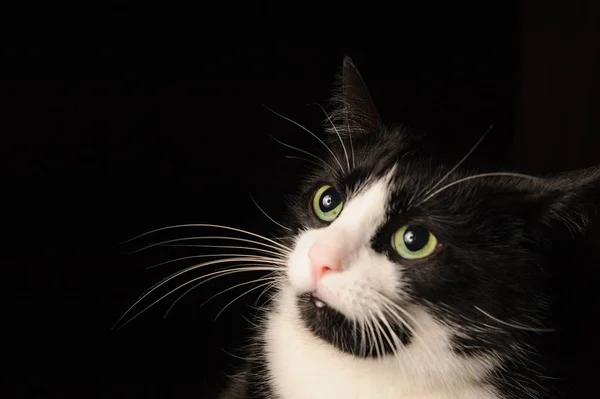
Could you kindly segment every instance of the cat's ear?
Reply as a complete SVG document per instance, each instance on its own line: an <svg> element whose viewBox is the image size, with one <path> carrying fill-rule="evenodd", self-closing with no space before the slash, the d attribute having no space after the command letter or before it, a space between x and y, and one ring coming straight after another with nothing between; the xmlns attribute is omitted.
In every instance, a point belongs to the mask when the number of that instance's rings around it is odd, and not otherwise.
<svg viewBox="0 0 600 399"><path fill-rule="evenodd" d="M382 121L368 89L358 70L349 57L345 57L342 68L342 73L339 75L332 100L333 106L333 110L330 116L331 121L327 120L326 130L333 133L337 132L342 133L356 135L373 133L381 127Z"/></svg>
<svg viewBox="0 0 600 399"><path fill-rule="evenodd" d="M529 200L536 210L537 220L544 226L551 226L562 225L573 231L584 232L588 224L600 209L600 166L562 173L544 178L532 184L528 189Z"/></svg>

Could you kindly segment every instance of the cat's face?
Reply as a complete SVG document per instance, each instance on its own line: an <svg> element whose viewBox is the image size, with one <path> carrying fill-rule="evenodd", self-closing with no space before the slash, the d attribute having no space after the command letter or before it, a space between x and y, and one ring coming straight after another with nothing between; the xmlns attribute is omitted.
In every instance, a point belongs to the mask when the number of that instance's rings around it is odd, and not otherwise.
<svg viewBox="0 0 600 399"><path fill-rule="evenodd" d="M455 352L465 355L476 353L493 355L518 341L516 337L530 329L543 327L543 316L547 304L543 285L548 271L544 266L544 239L549 227L581 212L584 206L565 193L587 187L598 181L598 168L578 175L579 183L563 179L547 180L512 174L482 176L482 172L436 158L405 130L384 128L358 73L350 63L345 63L342 108L335 116L334 121L339 124L331 146L333 153L327 164L316 170L307 181L293 208L291 225L296 232L286 271L290 289L295 293L301 319L313 333L341 350L359 356L377 356L410 346L418 337L446 340ZM438 328L432 336L422 330Z"/></svg>

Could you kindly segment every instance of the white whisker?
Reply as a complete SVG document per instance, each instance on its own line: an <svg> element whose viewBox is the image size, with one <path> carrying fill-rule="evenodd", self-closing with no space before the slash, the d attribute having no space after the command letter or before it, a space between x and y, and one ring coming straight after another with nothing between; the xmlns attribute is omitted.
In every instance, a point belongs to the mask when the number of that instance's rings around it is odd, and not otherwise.
<svg viewBox="0 0 600 399"><path fill-rule="evenodd" d="M359 353L361 357L367 356L366 355L366 346L364 328L364 324L361 317L356 317L355 320L357 324L357 334L359 335L360 339L360 351Z"/></svg>
<svg viewBox="0 0 600 399"><path fill-rule="evenodd" d="M391 342L390 338L381 325L381 321L391 332L391 329L389 325L385 319L379 312L376 313L377 318L375 318L375 322L377 327L381 332L385 340L388 344L394 355L397 359L397 356L396 345ZM384 349L385 347L383 341L382 344L382 348Z"/></svg>
<svg viewBox="0 0 600 399"><path fill-rule="evenodd" d="M458 168L472 154L484 140L488 133L493 129L493 125L490 125L488 128L475 144L463 157L456 165L431 187L425 190L427 194L431 192ZM421 192L418 196L422 196L425 192Z"/></svg>
<svg viewBox="0 0 600 399"><path fill-rule="evenodd" d="M147 267L147 269L151 269L160 266L174 262L177 262L185 259L189 259L214 256L245 256L243 255L253 256L257 258L268 259L275 261L280 261L281 264L283 264L285 258L280 254L264 249L258 248L251 248L239 246L213 245L193 244L194 249L195 248L228 249L239 249L258 252L258 254L247 253L236 253L208 254L194 255L186 257L183 257L172 260L167 261L154 265ZM260 254L267 254L275 256L273 257L265 256Z"/></svg>
<svg viewBox="0 0 600 399"><path fill-rule="evenodd" d="M371 319L372 322L377 336L378 343L379 349L380 347L381 358L385 357L386 352L385 349L385 345L383 337L385 336L385 334L378 320L373 312L369 311Z"/></svg>
<svg viewBox="0 0 600 399"><path fill-rule="evenodd" d="M270 136L273 140L284 146L295 150L312 157L317 160L321 162L322 164L328 168L335 174L337 173L337 170L330 165L326 161L315 155L307 151L303 150L299 148L285 143L279 140L272 136Z"/></svg>
<svg viewBox="0 0 600 399"><path fill-rule="evenodd" d="M179 262L184 260L205 258L212 257L220 257L229 256L242 257L246 257L260 261L265 263L269 263L279 265L284 265L283 261L275 258L264 256L250 254L229 253L225 254L208 254L192 255L169 260L150 266L146 268L147 270L166 265L172 263ZM229 246L220 246L226 248Z"/></svg>
<svg viewBox="0 0 600 399"><path fill-rule="evenodd" d="M368 330L369 330L371 338L371 354L374 346L375 351L376 355L376 357L378 360L381 356L379 348L379 341L372 324L373 324L373 318L372 313L368 310L366 311L370 312L366 315L366 325Z"/></svg>
<svg viewBox="0 0 600 399"><path fill-rule="evenodd" d="M277 265L277 264L264 259L250 256L241 256L243 257L238 257L214 260L191 266L184 269L169 276L155 284L150 288L143 293L138 299L125 313L127 313L140 302L146 297L161 286L165 284L169 281L183 274L201 267L224 263L248 261L249 262L272 264ZM273 269L274 269L274 266L268 266Z"/></svg>
<svg viewBox="0 0 600 399"><path fill-rule="evenodd" d="M435 359L436 357L431 349L427 343L408 322L394 310L397 310L409 319L410 319L417 329L423 330L423 328L418 322L410 313L390 299L379 293L376 293L382 301L385 308L389 312L401 322L404 328L411 332L415 339L419 340L423 345L431 357L431 359Z"/></svg>
<svg viewBox="0 0 600 399"><path fill-rule="evenodd" d="M548 329L531 327L518 323L511 323L503 321L495 317L476 306L473 307L483 314L496 322L506 326L521 330L529 331L534 332L555 332L555 329Z"/></svg>
<svg viewBox="0 0 600 399"><path fill-rule="evenodd" d="M128 324L136 318L145 312L157 303L173 293L186 286L194 282L217 274L222 275L227 275L232 273L226 273L232 270L225 271L220 271L197 277L186 282L174 289L165 294L140 311L136 315L129 319L118 328L121 328ZM239 272L260 271L275 271L279 269L268 267L246 267L244 268L235 269ZM113 328L115 328L125 316L129 314L133 308L145 298L150 292L144 296L137 301L118 319Z"/></svg>
<svg viewBox="0 0 600 399"><path fill-rule="evenodd" d="M379 316L382 321L385 325L391 336L394 341L395 346L393 348L393 352L396 359L400 364L403 361L401 356L405 357L413 364L413 367L419 367L413 356L406 349L399 336L394 330L392 325L388 322L387 317L382 311L379 311ZM401 324L401 329L404 323L396 318L395 322ZM400 351L403 351L402 356L400 353Z"/></svg>
<svg viewBox="0 0 600 399"><path fill-rule="evenodd" d="M427 196L427 197L417 204L417 206L422 204L448 188L460 183L470 180L478 178L488 177L505 176L524 178L532 180L540 180L542 179L532 176L523 174L508 172L494 172L490 173L486 173L478 174L459 179L448 184L435 191Z"/></svg>
<svg viewBox="0 0 600 399"><path fill-rule="evenodd" d="M344 104L343 111L344 115L344 119L346 122L346 130L350 138L351 147L352 151L353 165L353 169L355 166L355 162L354 149L352 146L352 138L351 140L352 129L350 125L348 113L349 106L345 103Z"/></svg>
<svg viewBox="0 0 600 399"><path fill-rule="evenodd" d="M246 234L256 237L271 243L289 252L289 248L279 243L261 235L237 228L222 225L210 224L179 224L181 225L176 225L159 228L152 230L134 237L123 242L121 245L125 244L140 238L157 232L179 228L191 227L208 228L218 228L227 230L234 231Z"/></svg>
<svg viewBox="0 0 600 399"><path fill-rule="evenodd" d="M342 146L342 148L344 152L347 163L348 171L349 172L351 171L349 158L348 155L347 151L341 136L338 130L335 125L326 111L321 105L317 103L316 105L321 109L329 121L331 125L336 133Z"/></svg>
<svg viewBox="0 0 600 399"><path fill-rule="evenodd" d="M177 298L173 302L165 313L163 317L166 318L176 304L188 294L200 286L209 281L214 279L225 275L238 273L240 272L235 269L231 270L224 270L223 273L210 277L196 284L189 288ZM236 266L242 267L249 266L257 266L254 264L241 264ZM262 279L252 280L252 282L261 281ZM236 285L230 288L231 289L235 288L240 285ZM269 275L270 275L276 272L270 272ZM204 303L200 305L203 306L208 300ZM228 291L230 289L226 289L226 290L222 292ZM268 275L263 278L268 278ZM208 299L212 299L214 297Z"/></svg>
<svg viewBox="0 0 600 399"><path fill-rule="evenodd" d="M224 293L234 289L238 287L259 282L267 282L271 283L280 281L281 280L277 277L268 277L268 275L267 276L252 280L240 283L227 288L213 295L201 304L201 306L203 306L210 301L216 297ZM275 273L274 272L270 273L269 274L269 275L273 273ZM263 286L265 285L260 285Z"/></svg>
<svg viewBox="0 0 600 399"><path fill-rule="evenodd" d="M352 133L349 129L347 132L347 134L349 139L351 151L351 155L352 159L353 168L355 168L355 155L353 143L352 137Z"/></svg>
<svg viewBox="0 0 600 399"><path fill-rule="evenodd" d="M343 172L343 167L341 163L335 154L327 144L320 138L315 134L305 127L301 125L293 120L283 115L276 112L268 107L264 106L276 115L286 120L307 132L312 136L315 138L327 149L339 166L341 171Z"/></svg>
<svg viewBox="0 0 600 399"><path fill-rule="evenodd" d="M273 283L270 281L267 282L259 285L253 288L248 290L231 301L216 315L214 320L215 320L232 304L237 300L255 290L263 287Z"/></svg>
<svg viewBox="0 0 600 399"><path fill-rule="evenodd" d="M255 302L257 304L259 303L260 299L271 287L266 287L257 298ZM275 285L280 281L276 281L272 284ZM259 309L260 311L260 308Z"/></svg>
<svg viewBox="0 0 600 399"><path fill-rule="evenodd" d="M362 311L356 318L359 322L362 337L361 344L361 349L364 357L372 352L372 342L370 338L370 333L366 324L366 317Z"/></svg>
<svg viewBox="0 0 600 399"><path fill-rule="evenodd" d="M258 204L251 195L251 199L258 209L271 221L277 225L289 231L293 231L292 229L276 221L265 212Z"/></svg>
<svg viewBox="0 0 600 399"><path fill-rule="evenodd" d="M197 240L229 240L234 241L245 242L273 249L274 250L281 254L287 254L292 253L290 249L281 250L283 249L263 242L236 237L220 236L194 236L168 240L163 241L149 245L133 252L130 254L135 254L157 246L168 246L167 244L175 243L179 242Z"/></svg>
<svg viewBox="0 0 600 399"><path fill-rule="evenodd" d="M239 256L239 254L228 254L236 256L235 258L229 258L210 261L188 267L178 272L174 273L162 280L156 283L145 291L138 299L138 302L148 295L153 291L174 278L198 268L216 264L242 261L246 261L268 265L271 265L268 267L281 266L283 264L266 257L259 257L247 255ZM212 256L223 256L219 254L212 254L208 255L197 255L164 262L163 264L180 260L189 259L200 258ZM155 266L161 265L159 264Z"/></svg>
<svg viewBox="0 0 600 399"><path fill-rule="evenodd" d="M356 346L358 342L358 331L357 327L358 323L356 318L353 319L349 321L353 322L352 323L352 344L349 346Z"/></svg>
<svg viewBox="0 0 600 399"><path fill-rule="evenodd" d="M311 163L312 164L320 167L321 165L318 163L309 159L308 159L301 157L295 156L291 156L287 155L289 156L285 156L285 158L292 159L296 159Z"/></svg>
<svg viewBox="0 0 600 399"><path fill-rule="evenodd" d="M400 357L399 350L404 350L403 356L407 357L414 367L419 367L413 356L406 349L400 338L396 333L388 322L387 317L384 312L380 312L380 316L386 325L396 344L396 351L394 352L400 362L403 360ZM384 305L385 310L393 319L395 323L400 325L400 328L404 328L409 329L406 325L408 324L403 318L389 308Z"/></svg>
<svg viewBox="0 0 600 399"><path fill-rule="evenodd" d="M276 280L271 283L271 285L266 286L261 293L257 298L255 301L255 304L258 304L261 297L268 291L276 288L280 282L280 280ZM264 308L268 306L273 302L274 298L274 296L272 296L266 300L264 304L259 307L255 307L256 311L255 315L256 317L258 313L262 312Z"/></svg>

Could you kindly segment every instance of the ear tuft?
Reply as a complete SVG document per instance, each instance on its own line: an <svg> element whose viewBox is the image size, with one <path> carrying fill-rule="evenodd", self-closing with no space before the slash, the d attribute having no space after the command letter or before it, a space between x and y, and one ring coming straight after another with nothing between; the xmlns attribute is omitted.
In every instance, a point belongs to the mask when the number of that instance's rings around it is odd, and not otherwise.
<svg viewBox="0 0 600 399"><path fill-rule="evenodd" d="M332 100L333 108L330 118L326 120L326 130L332 133L338 132L341 134L347 134L356 135L373 133L380 128L382 124L380 116L371 97L370 93L357 68L349 57L345 57L343 62L341 75L338 77Z"/></svg>

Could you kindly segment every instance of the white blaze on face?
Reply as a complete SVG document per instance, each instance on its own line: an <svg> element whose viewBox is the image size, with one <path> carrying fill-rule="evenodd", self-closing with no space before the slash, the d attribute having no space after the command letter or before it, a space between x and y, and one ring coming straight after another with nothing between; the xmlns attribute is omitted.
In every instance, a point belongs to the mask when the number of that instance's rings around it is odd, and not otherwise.
<svg viewBox="0 0 600 399"><path fill-rule="evenodd" d="M377 230L385 220L390 194L390 182L393 170L388 175L365 186L346 201L339 217L329 225L323 228L306 230L298 236L294 250L289 260L287 272L291 286L296 294L314 293L331 307L343 313L347 317L354 318L360 313L363 306L371 307L375 301L373 296L374 291L385 295L390 298L395 297L400 283L400 267L372 249L371 241ZM311 272L311 261L309 254L311 250L318 250L323 258L334 257L341 261L341 271L325 273L321 279L315 279Z"/></svg>

